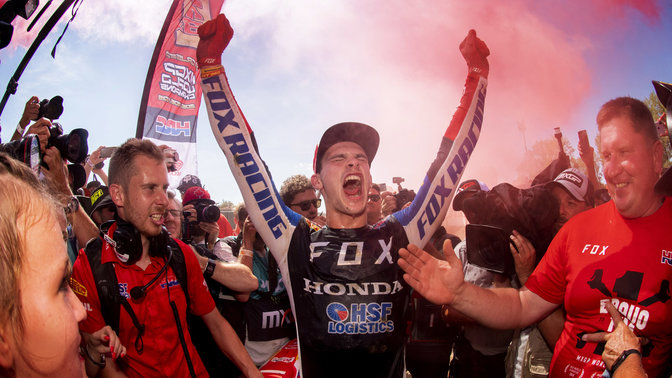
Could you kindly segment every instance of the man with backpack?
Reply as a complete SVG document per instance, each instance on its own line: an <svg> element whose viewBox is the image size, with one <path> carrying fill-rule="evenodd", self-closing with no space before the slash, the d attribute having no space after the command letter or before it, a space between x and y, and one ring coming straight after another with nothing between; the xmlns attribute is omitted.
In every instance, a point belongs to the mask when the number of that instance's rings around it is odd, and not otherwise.
<svg viewBox="0 0 672 378"><path fill-rule="evenodd" d="M120 147L110 161L109 176L110 195L118 210L118 217L115 222L101 231L101 238L94 239L81 251L73 269L72 286L87 310L87 319L79 324L86 343L85 356L103 369L105 374L123 373L128 376L201 376L207 373L191 341L186 322L187 311L202 318L222 351L237 365L246 376L262 377L230 325L218 312L207 288L202 274L194 253L186 244L169 237L163 226L164 216L168 203L167 194L168 180L161 150L150 141L131 139ZM107 360L89 345L90 334L107 325L116 331L123 345L127 346L127 354L118 357L112 349L112 360Z"/></svg>

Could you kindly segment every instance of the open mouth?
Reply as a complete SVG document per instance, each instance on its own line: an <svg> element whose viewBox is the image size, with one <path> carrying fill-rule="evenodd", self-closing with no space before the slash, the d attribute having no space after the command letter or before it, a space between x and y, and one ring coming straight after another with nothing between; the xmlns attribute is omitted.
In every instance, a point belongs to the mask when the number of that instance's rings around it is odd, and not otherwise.
<svg viewBox="0 0 672 378"><path fill-rule="evenodd" d="M347 196L357 196L361 195L361 190L362 188L361 183L362 181L360 176L352 174L345 177L343 187L344 191Z"/></svg>
<svg viewBox="0 0 672 378"><path fill-rule="evenodd" d="M150 215L150 219L156 224L162 225L164 221L163 217L163 213L157 213L159 214L154 214Z"/></svg>

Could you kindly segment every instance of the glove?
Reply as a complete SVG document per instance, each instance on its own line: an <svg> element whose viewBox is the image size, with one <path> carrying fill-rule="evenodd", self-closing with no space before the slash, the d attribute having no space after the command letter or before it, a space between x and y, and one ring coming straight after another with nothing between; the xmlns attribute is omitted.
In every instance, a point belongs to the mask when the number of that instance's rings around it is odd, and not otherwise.
<svg viewBox="0 0 672 378"><path fill-rule="evenodd" d="M489 64L486 57L490 54L490 52L486 44L476 36L476 30L471 29L468 34L459 46L460 51L465 59L471 74L473 72L487 78L489 71Z"/></svg>
<svg viewBox="0 0 672 378"><path fill-rule="evenodd" d="M228 45L233 36L233 30L228 20L224 14L220 14L214 19L208 21L199 27L197 31L200 38L196 53L198 66L202 69L208 66L221 66L221 57L222 53Z"/></svg>

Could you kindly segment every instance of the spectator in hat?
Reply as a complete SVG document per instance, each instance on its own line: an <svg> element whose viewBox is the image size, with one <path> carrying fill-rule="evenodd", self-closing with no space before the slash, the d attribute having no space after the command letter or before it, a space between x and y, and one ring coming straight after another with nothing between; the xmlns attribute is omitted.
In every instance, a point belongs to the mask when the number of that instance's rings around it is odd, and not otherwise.
<svg viewBox="0 0 672 378"><path fill-rule="evenodd" d="M466 209L464 205L465 201L469 202L473 197L480 197L482 200L482 196L490 190L487 185L475 179L471 179L463 182L459 185L453 200L453 209L456 211L462 211L469 222L474 224L479 223L478 214L468 205Z"/></svg>
<svg viewBox="0 0 672 378"><path fill-rule="evenodd" d="M197 176L189 174L186 174L181 180L178 186L177 185L177 189L181 194L183 198L187 190L188 189L195 186L198 187L203 187L200 180Z"/></svg>
<svg viewBox="0 0 672 378"><path fill-rule="evenodd" d="M284 181L280 190L280 195L284 203L293 210L322 227L326 222L326 218L318 212L322 202L316 195L316 191L307 177L299 174L291 176Z"/></svg>
<svg viewBox="0 0 672 378"><path fill-rule="evenodd" d="M116 207L110 196L108 186L100 186L92 192L90 197L90 210L89 214L91 218L99 228L101 224L102 224L108 221L113 220L116 215Z"/></svg>
<svg viewBox="0 0 672 378"><path fill-rule="evenodd" d="M593 207L594 203L594 195L593 184L582 172L575 168L570 168L563 171L551 182L547 184L553 195L557 200L559 204L559 216L555 224L555 230L556 232L571 218L575 215Z"/></svg>
<svg viewBox="0 0 672 378"><path fill-rule="evenodd" d="M257 279L247 265L237 262L226 244L218 240L212 250L206 248L205 235L197 236L192 235L191 246L203 271L208 288L218 310L230 324L241 342L245 342L245 328L243 310L251 292L257 288ZM198 317L188 316L188 322L194 345L202 359L206 369L211 376L240 376L240 371L218 348L204 323ZM183 206L177 199L174 192L168 191L168 197L169 201L164 218L164 224L169 232L176 238L182 238ZM209 193L201 187L195 186L187 189L183 199L185 213L190 213L194 211L194 203L200 201L209 203ZM194 228L200 230L200 225L207 222L199 222L191 225L192 232ZM205 227L214 230L210 225ZM191 213L187 218L192 218Z"/></svg>
<svg viewBox="0 0 672 378"><path fill-rule="evenodd" d="M186 215L184 220L186 228L182 236L190 239L190 243L196 245L201 244L205 245L208 250L214 250L217 246L219 239L219 226L216 221L210 222L199 220L197 214L197 205L199 210L206 206L210 206L215 205L215 201L211 200L209 192L205 189L199 186L192 186L186 190L182 198L183 212Z"/></svg>

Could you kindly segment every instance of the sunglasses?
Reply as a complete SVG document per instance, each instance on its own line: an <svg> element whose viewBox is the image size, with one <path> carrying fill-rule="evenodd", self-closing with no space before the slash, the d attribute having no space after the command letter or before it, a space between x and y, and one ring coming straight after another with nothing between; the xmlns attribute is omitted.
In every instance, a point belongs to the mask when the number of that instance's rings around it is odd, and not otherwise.
<svg viewBox="0 0 672 378"><path fill-rule="evenodd" d="M368 195L368 200L375 202L378 202L381 198L381 196L376 194L372 194L374 195Z"/></svg>
<svg viewBox="0 0 672 378"><path fill-rule="evenodd" d="M322 200L320 199L314 199L312 200L308 200L297 203L291 204L290 207L293 206L299 206L302 211L307 211L311 208L311 204L315 206L315 208L319 208L321 205Z"/></svg>

